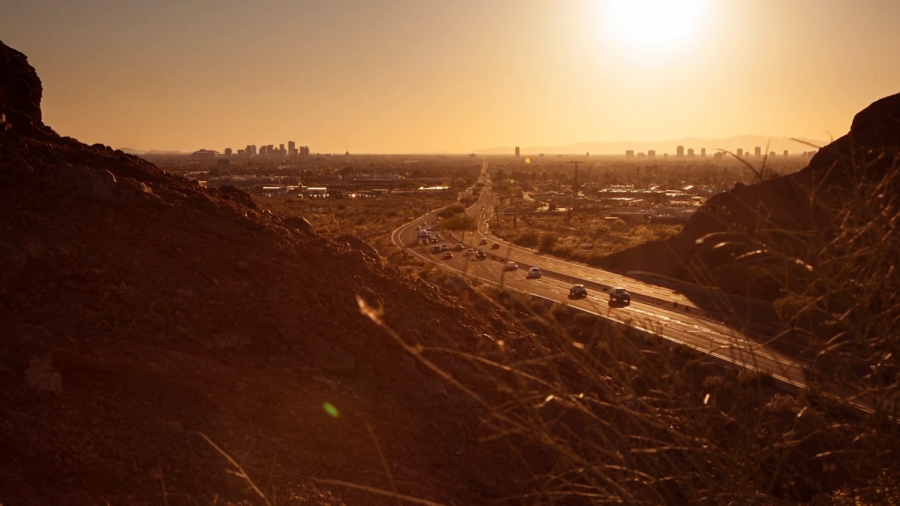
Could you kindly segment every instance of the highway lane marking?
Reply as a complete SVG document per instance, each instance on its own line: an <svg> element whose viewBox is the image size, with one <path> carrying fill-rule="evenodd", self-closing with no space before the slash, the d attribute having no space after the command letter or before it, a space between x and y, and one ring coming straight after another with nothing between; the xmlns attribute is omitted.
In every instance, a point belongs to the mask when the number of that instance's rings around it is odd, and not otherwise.
<svg viewBox="0 0 900 506"><path fill-rule="evenodd" d="M654 321L649 318L650 315L667 320L672 324L690 325L663 315L643 311L647 316L642 323L639 319L628 318L634 326L640 330L662 335L666 339L677 342L696 349L716 358L752 369L759 369L759 367L738 356L736 359L735 355L747 350L731 346L722 349L731 351L731 356L727 356L716 350L706 350L671 335L663 334L664 330L680 332L684 333L684 330L667 328L667 324L661 321ZM472 273L459 270L444 263L440 263L410 248L404 248L409 252L422 260L429 261L442 268L473 276L489 283L500 284L492 279L476 275ZM788 366L787 370L799 368L797 364L770 357L750 349L751 356L756 357L780 364ZM627 323L612 316L612 312L608 308L605 315L577 305L570 301L557 301L595 314L621 324ZM804 389L805 384L774 373L773 371L766 371L776 379L783 382ZM508 288L540 297L545 299L554 300L541 295L507 284ZM597 298L589 298L587 302L591 309L599 309L600 304ZM692 326L705 332L710 330L697 325ZM648 322L655 325L648 325L652 328L646 328ZM501 272L500 280L503 281L504 276ZM404 247L401 240L400 248ZM644 327L637 326L640 324L645 325Z"/></svg>

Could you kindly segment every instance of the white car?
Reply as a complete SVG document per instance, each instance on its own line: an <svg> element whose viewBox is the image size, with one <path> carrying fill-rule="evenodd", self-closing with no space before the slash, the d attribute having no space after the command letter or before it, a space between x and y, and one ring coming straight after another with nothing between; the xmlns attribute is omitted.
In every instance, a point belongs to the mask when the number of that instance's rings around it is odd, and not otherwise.
<svg viewBox="0 0 900 506"><path fill-rule="evenodd" d="M513 271L518 269L518 266L516 262L515 262L509 261L511 262L507 262L504 266L504 270L509 271Z"/></svg>

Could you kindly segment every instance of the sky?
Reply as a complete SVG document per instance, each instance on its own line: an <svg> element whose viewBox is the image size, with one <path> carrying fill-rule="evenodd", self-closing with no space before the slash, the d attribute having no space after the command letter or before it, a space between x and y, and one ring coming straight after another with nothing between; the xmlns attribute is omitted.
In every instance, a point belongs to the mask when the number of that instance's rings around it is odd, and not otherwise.
<svg viewBox="0 0 900 506"><path fill-rule="evenodd" d="M187 151L295 142L316 152L387 153L462 153L499 146L555 146L594 141L643 141L759 135L826 139L846 134L855 113L879 98L900 92L900 0L319 0L152 0L5 0L0 8L0 40L27 55L43 81L43 120L61 134L117 147Z"/></svg>

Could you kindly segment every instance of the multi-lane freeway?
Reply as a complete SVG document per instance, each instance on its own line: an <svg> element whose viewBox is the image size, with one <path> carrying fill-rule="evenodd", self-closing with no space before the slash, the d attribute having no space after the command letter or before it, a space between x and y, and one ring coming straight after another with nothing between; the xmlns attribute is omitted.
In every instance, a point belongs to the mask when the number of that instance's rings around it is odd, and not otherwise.
<svg viewBox="0 0 900 506"><path fill-rule="evenodd" d="M454 250L453 258L445 259L443 254L432 253L432 244L418 245L418 232L423 223L433 227L439 220L434 213L421 217L395 230L391 240L417 258L437 264L447 270L572 306L623 323L629 320L635 327L659 334L672 341L687 345L721 359L739 365L768 372L776 379L795 387L805 387L804 367L794 354L763 345L764 336L754 336L751 330L740 332L723 322L721 317L699 308L684 294L666 287L599 269L542 255L534 251L514 246L490 235L488 223L497 198L487 183L480 195L479 200L465 211L478 221L478 229L463 238L467 248L483 249L489 256L483 261ZM629 306L610 305L605 290L612 286L626 287L633 296ZM588 292L587 299L570 299L568 290L575 283L584 284ZM543 271L542 278L528 279L525 274L530 266L539 266ZM459 238L445 231L442 242L454 247ZM517 262L519 269L510 271L503 268L508 261ZM483 239L487 241L487 245L478 245ZM495 242L501 246L495 249L491 247Z"/></svg>

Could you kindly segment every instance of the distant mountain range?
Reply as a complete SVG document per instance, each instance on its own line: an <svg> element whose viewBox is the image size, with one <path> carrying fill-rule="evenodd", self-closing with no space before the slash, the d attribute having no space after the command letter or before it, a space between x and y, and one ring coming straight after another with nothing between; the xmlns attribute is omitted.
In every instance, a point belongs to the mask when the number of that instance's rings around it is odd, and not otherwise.
<svg viewBox="0 0 900 506"><path fill-rule="evenodd" d="M656 141L586 142L556 147L522 147L520 151L522 155L553 154L580 154L587 153L599 155L624 155L627 150L634 150L635 154L655 150L658 157L665 153L675 154L677 146L683 146L686 151L693 148L698 155L701 148L706 148L708 156L720 149L734 152L739 148L752 151L757 146L768 152L774 151L781 154L785 149L794 154L815 149L807 144L786 138L766 136L754 136L748 135L718 139L705 139L690 137L679 140ZM473 153L487 155L514 154L514 147L495 147L473 151ZM819 147L827 145L829 141L806 139L799 140Z"/></svg>
<svg viewBox="0 0 900 506"><path fill-rule="evenodd" d="M122 151L128 154L137 155L184 155L189 153L179 151L157 150L150 150L146 151L130 148L124 147L126 148L118 148Z"/></svg>

